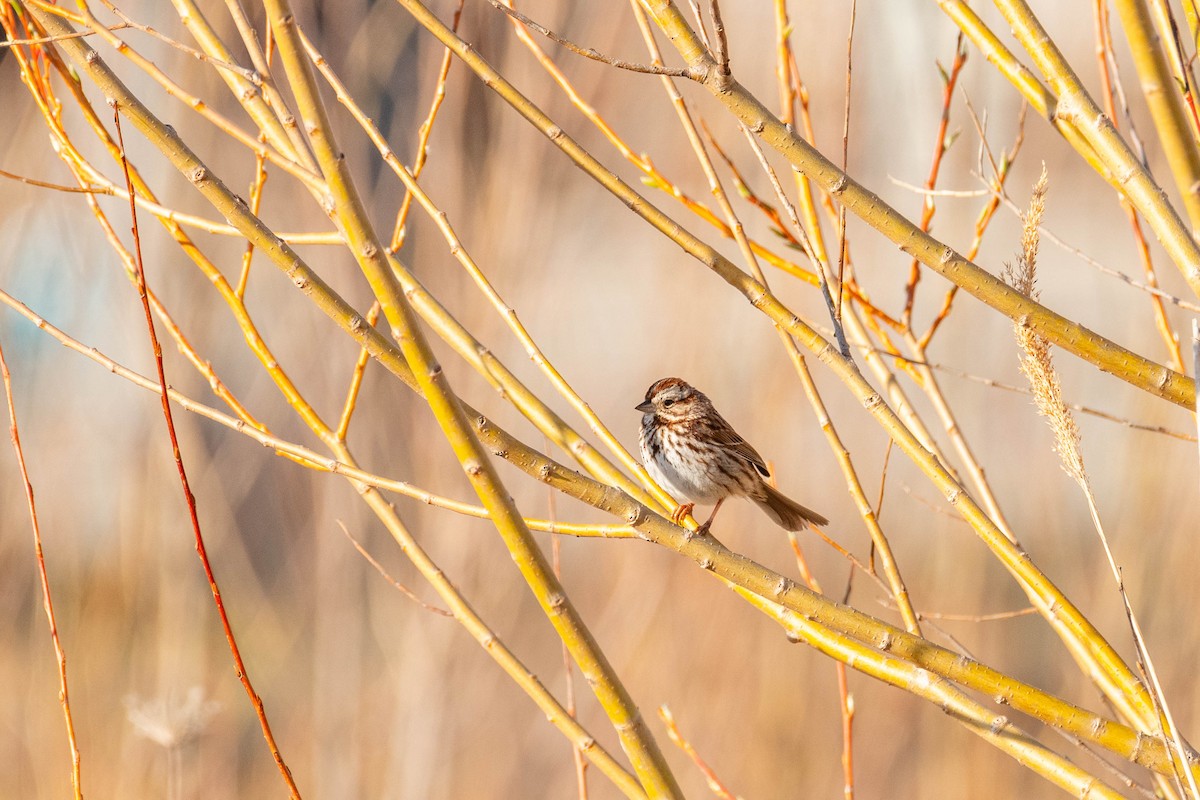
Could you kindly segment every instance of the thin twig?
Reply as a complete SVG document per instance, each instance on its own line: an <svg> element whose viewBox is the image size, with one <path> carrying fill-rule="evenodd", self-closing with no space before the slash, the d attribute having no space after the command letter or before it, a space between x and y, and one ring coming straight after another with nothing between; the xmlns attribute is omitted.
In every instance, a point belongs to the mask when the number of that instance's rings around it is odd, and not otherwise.
<svg viewBox="0 0 1200 800"><path fill-rule="evenodd" d="M81 186L68 186L26 177L0 169L0 177L59 192L81 194L109 196L127 200L129 196L125 190L110 183L91 165L76 160L70 167L86 174L80 177ZM169 208L137 193L135 200L139 206L161 220L194 227L211 234L240 237L240 232L232 225L212 221L199 216L186 213ZM343 246L345 242L338 232L298 232L276 231L275 235L288 244L327 245Z"/></svg>
<svg viewBox="0 0 1200 800"><path fill-rule="evenodd" d="M840 304L842 296L841 273L837 279L838 302L834 301L830 286L833 276L828 264L822 259L818 258L799 219L795 208L784 191L773 169L770 165L756 137L745 125L739 124L740 128L757 158L760 165L768 177L779 201L784 207L798 234L805 251L813 257L817 273L821 279L820 287L834 327L834 334L843 357L851 359L851 353L841 321Z"/></svg>
<svg viewBox="0 0 1200 800"><path fill-rule="evenodd" d="M842 755L841 759L843 770L843 794L844 800L853 800L855 787L853 738L854 720L856 709L855 696L849 691L847 669L844 663L838 662L837 676L842 724Z"/></svg>
<svg viewBox="0 0 1200 800"><path fill-rule="evenodd" d="M1 346L0 348L0 376L2 376L10 420L10 435L25 491L33 535L35 559L37 563L42 593L43 605L57 662L59 681L59 700L63 710L68 744L71 752L72 768L72 786L76 800L82 800L81 760L69 698L65 651L60 640L49 580L43 553L42 542L33 489L20 440L14 399L11 386L11 376Z"/></svg>
<svg viewBox="0 0 1200 800"><path fill-rule="evenodd" d="M881 516L885 492L888 470L888 466L894 442L889 438L885 451L883 462L881 470L879 496L878 497L875 509L875 515L877 519Z"/></svg>
<svg viewBox="0 0 1200 800"><path fill-rule="evenodd" d="M107 9L124 21L120 27L131 27L163 42L169 46L178 50L198 61L211 64L216 67L234 73L261 88L262 84L262 79L255 71L211 56L163 34L152 27L136 22L109 0L99 0ZM117 28L115 26L107 29L111 31Z"/></svg>
<svg viewBox="0 0 1200 800"><path fill-rule="evenodd" d="M731 78L729 47L725 28L720 9L719 0L709 0L709 9L713 24L715 40L713 53L717 66L719 79L728 82Z"/></svg>
<svg viewBox="0 0 1200 800"><path fill-rule="evenodd" d="M39 37L20 39L12 39L5 41L0 41L0 50L16 46L22 46L43 45L75 38L97 35L96 31L89 30L56 36ZM110 31L122 30L132 26L126 23L106 27Z"/></svg>
<svg viewBox="0 0 1200 800"><path fill-rule="evenodd" d="M1165 435L1188 442L1197 442L1197 437L1160 426L1151 425L1120 417L1098 409L1071 402L1064 402L1069 409L1137 430ZM933 362L925 362L929 367L963 379L1006 391L1028 395L1033 394L1028 387L1014 386L988 377L978 376L957 368Z"/></svg>
<svg viewBox="0 0 1200 800"><path fill-rule="evenodd" d="M669 737L693 762L704 776L708 787L714 795L722 800L737 800L736 796L730 791L718 777L714 771L679 730L669 709L666 705L661 705L657 711L666 726Z"/></svg>
<svg viewBox="0 0 1200 800"><path fill-rule="evenodd" d="M403 595L426 610L442 616L453 618L453 613L445 609L425 602L412 591L389 574L382 564L376 560L350 532L346 524L340 520L336 521L343 533L362 557L386 580Z"/></svg>
<svg viewBox="0 0 1200 800"><path fill-rule="evenodd" d="M934 150L925 184L925 189L919 226L924 231L930 231L936 210L932 192L936 187L944 157L953 139L948 134L952 102L957 82L967 59L964 35L960 31L957 37L954 58L948 71L937 64L943 82L942 108L935 134ZM901 318L910 330L917 288L922 275L920 262L914 258L910 265L910 273L906 287L904 311Z"/></svg>
<svg viewBox="0 0 1200 800"><path fill-rule="evenodd" d="M355 410L365 371L370 355L366 349L362 347L354 368L338 426L335 432L337 439L344 442L346 438L351 419ZM374 301L366 317L366 325L373 327L377 324L381 311L381 307L378 301Z"/></svg>
<svg viewBox="0 0 1200 800"><path fill-rule="evenodd" d="M1200 313L1200 304L1188 301L1154 286L1141 282L1122 272L1106 265L1068 242L1044 225L1040 225L1038 230L1042 237L1075 256L1091 267L1104 274L1118 279L1134 288L1170 303L1182 309L1195 313ZM990 187L978 190L939 190L929 193L937 196L960 197L973 197L991 195L999 198L1001 204L1019 218L1022 211L1003 191ZM927 190L889 176L889 181L893 184L914 192L925 194Z"/></svg>
<svg viewBox="0 0 1200 800"><path fill-rule="evenodd" d="M250 212L256 216L260 216L261 202L264 188L268 175L265 166L265 158L260 154L256 154L255 174L250 193ZM243 254L242 265L237 284L235 288L235 294L239 299L244 300L255 248L253 242L247 241Z"/></svg>
<svg viewBox="0 0 1200 800"><path fill-rule="evenodd" d="M700 39L710 56L713 52L713 45L700 7L699 0L688 0L689 6L697 22L697 28Z"/></svg>
<svg viewBox="0 0 1200 800"><path fill-rule="evenodd" d="M568 715L577 718L577 708L575 691L574 672L570 653L564 642L560 644L566 687L566 700L565 707ZM577 790L579 800L588 800L587 762L581 749L577 747L571 747L576 776ZM561 543L559 535L551 534L551 554L552 568L557 579L562 580ZM547 519L552 523L557 519L556 492L547 486ZM543 452L548 451L551 443L548 437L544 437Z"/></svg>
<svg viewBox="0 0 1200 800"><path fill-rule="evenodd" d="M418 139L412 168L408 170L414 182L419 179L427 161L428 155L428 145L435 121L446 94L446 86L453 57L452 50L445 48L435 83L433 95L427 115L418 130ZM402 248L407 237L407 229L406 225L414 194L411 188L406 188L405 194L397 214L388 250L394 256ZM451 29L457 33L466 0L460 0L452 17Z"/></svg>
<svg viewBox="0 0 1200 800"><path fill-rule="evenodd" d="M585 48L564 38L518 11L505 5L499 0L487 0L491 5L527 27L559 44L578 55L618 68L640 73L698 80L697 76L687 69L670 68L654 65L647 65L628 62L605 55L592 48Z"/></svg>
<svg viewBox="0 0 1200 800"><path fill-rule="evenodd" d="M1112 45L1107 0L1096 0L1094 8L1096 48L1105 110L1116 126L1117 118L1114 96L1115 88L1120 82L1116 61L1112 54ZM1127 198L1119 194L1119 201L1127 216L1147 280L1151 286L1157 287L1157 277L1149 246L1136 211ZM1156 325L1171 357L1171 367L1182 373L1185 369L1179 338L1172 328L1161 298L1151 295L1151 301L1154 310ZM1130 132L1136 136L1132 119L1127 116ZM1124 103L1124 93L1122 88L1119 95ZM1144 164L1144 151L1141 155Z"/></svg>
<svg viewBox="0 0 1200 800"><path fill-rule="evenodd" d="M1038 228L1041 235L1064 250L1074 255L1099 272L1116 278L1136 289L1171 303L1179 308L1196 313L1200 313L1200 304L1188 301L1150 285L1143 283L1120 271L1107 266L1077 247L1067 242L1053 231L1043 225ZM1007 195L1001 194L1001 203L1019 217L1021 213L1020 209Z"/></svg>
<svg viewBox="0 0 1200 800"><path fill-rule="evenodd" d="M1200 377L1200 319L1193 319L1192 323L1193 371L1194 376ZM1200 380L1197 380L1196 408L1200 411ZM1200 412L1195 415L1197 427L1197 441L1200 442Z"/></svg>
<svg viewBox="0 0 1200 800"><path fill-rule="evenodd" d="M854 702L849 690L845 663L839 661L835 663L839 694L839 707L842 724L842 757L844 792L846 800L852 800L854 787L852 742ZM793 551L800 576L813 591L822 592L821 584L810 568L805 557L798 538L794 532L788 532L789 542ZM846 587L842 602L848 603L852 580L856 570L852 564L848 574Z"/></svg>
<svg viewBox="0 0 1200 800"><path fill-rule="evenodd" d="M907 182L888 174L887 179L894 185L920 195L930 197L968 198L989 197L995 194L994 190L988 189L964 190L940 189L932 189Z"/></svg>
<svg viewBox="0 0 1200 800"><path fill-rule="evenodd" d="M195 540L195 547L211 591L218 614L234 661L235 671L254 707L265 739L291 797L299 800L300 793L276 743L265 713L264 704L252 685L233 632L216 579L207 555L194 496L190 489L178 442L168 393L161 347L158 340L149 301L137 221L137 206L133 199L134 193L120 122L120 107L115 101L111 101L114 113L114 120L130 204L138 292L144 313L160 386L162 407L174 459L180 479Z"/></svg>
<svg viewBox="0 0 1200 800"><path fill-rule="evenodd" d="M96 193L109 194L105 190L86 187L75 187L43 181L36 179L23 176L0 169L0 177L20 182L29 185L66 193L71 193L92 194Z"/></svg>
<svg viewBox="0 0 1200 800"><path fill-rule="evenodd" d="M364 485L393 492L430 506L481 519L487 518L489 513L485 508L432 493L410 483L387 478L361 469L353 464L321 454L290 441L272 435L239 410L238 417L230 416L168 387L171 400L185 410L246 436L303 467L342 476ZM86 345L57 328L11 295L0 289L0 302L8 306L67 348L90 359L112 373L142 388L159 393L160 385L108 357L97 348ZM533 530L564 535L607 538L639 538L637 532L627 525L583 524L527 518L526 522ZM212 381L212 374L204 376Z"/></svg>
<svg viewBox="0 0 1200 800"><path fill-rule="evenodd" d="M1007 620L1025 616L1038 614L1037 608L1029 606L1018 610L980 614L958 614L942 612L935 612L921 611L921 619L949 621L962 621L975 623Z"/></svg>
<svg viewBox="0 0 1200 800"><path fill-rule="evenodd" d="M848 174L848 153L850 129L852 90L853 52L853 43L856 21L857 0L851 0L846 52L846 73L841 166L843 174ZM836 317L840 322L843 299L844 273L846 262L846 206L842 202L839 206L838 221L838 268L837 272L838 294L836 306ZM844 351L842 356L849 358L849 351Z"/></svg>

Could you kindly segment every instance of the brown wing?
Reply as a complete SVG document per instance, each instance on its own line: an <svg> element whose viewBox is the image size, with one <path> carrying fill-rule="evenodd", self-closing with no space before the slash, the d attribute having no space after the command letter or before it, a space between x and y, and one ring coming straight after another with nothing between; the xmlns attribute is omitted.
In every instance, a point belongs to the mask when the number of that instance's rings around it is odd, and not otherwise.
<svg viewBox="0 0 1200 800"><path fill-rule="evenodd" d="M720 423L712 433L714 441L718 444L732 453L753 465L758 472L764 477L771 477L764 461L757 451L748 443L722 418L718 416Z"/></svg>

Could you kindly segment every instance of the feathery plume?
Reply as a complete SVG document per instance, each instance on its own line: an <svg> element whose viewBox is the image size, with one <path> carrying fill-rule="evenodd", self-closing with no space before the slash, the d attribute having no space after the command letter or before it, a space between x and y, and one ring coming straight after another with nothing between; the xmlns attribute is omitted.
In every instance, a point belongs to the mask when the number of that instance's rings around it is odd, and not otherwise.
<svg viewBox="0 0 1200 800"><path fill-rule="evenodd" d="M1064 470L1081 485L1087 482L1080 445L1080 435L1076 421L1062 398L1061 385L1053 365L1049 342L1038 334L1023 319L1014 323L1014 332L1022 350L1021 367L1030 383L1039 412L1046 419L1056 437L1055 450L1061 459ZM1040 241L1039 226L1044 212L1048 181L1045 165L1033 190L1028 211L1023 216L1022 247L1015 266L1006 263L1003 277L1008 284L1029 298L1036 300L1039 296L1036 284L1037 255Z"/></svg>

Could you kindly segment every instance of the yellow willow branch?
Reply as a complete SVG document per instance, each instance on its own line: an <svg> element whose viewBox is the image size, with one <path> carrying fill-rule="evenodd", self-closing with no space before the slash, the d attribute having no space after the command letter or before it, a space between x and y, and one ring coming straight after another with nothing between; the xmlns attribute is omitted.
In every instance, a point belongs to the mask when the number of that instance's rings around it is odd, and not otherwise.
<svg viewBox="0 0 1200 800"><path fill-rule="evenodd" d="M565 468L517 441L481 418L475 426L486 443L526 473L575 498L629 521L646 539L676 551L722 579L817 624L871 646L877 651L895 656L1030 715L1161 774L1171 774L1172 766L1166 745L1157 735L1140 733L1120 723L1097 716L1014 679L990 667L844 605L838 604L729 549L711 537L694 536L675 526L622 493Z"/></svg>
<svg viewBox="0 0 1200 800"><path fill-rule="evenodd" d="M1039 81L1029 69L1019 62L1015 56L964 0L936 0L939 6L1001 74L1006 77L1036 112L1049 121L1091 167L1108 183L1116 185L1112 173L1071 121L1057 115L1057 97Z"/></svg>
<svg viewBox="0 0 1200 800"><path fill-rule="evenodd" d="M1134 206L1145 218L1158 239L1193 291L1200 297L1200 247L1170 204L1165 194L1086 90L1066 59L1024 0L996 0L996 5L1012 27L1013 33L1026 49L1058 98L1056 115L1073 124L1117 178L1117 185ZM1195 186L1187 186L1185 196L1194 195ZM1178 178L1185 179L1187 173L1179 173ZM1177 165L1172 156L1172 168Z"/></svg>
<svg viewBox="0 0 1200 800"><path fill-rule="evenodd" d="M910 255L993 308L1028 325L1051 342L1143 390L1187 408L1194 406L1194 381L1133 352L1020 295L1004 283L920 229L835 166L783 124L736 80L722 90L713 78L700 79L747 126L792 163ZM397 0L425 27L450 48L496 92L583 169L634 211L710 266L736 270L726 259L691 235L602 165L523 95L418 0ZM715 65L699 41L674 41L697 65L691 70L698 75L715 75ZM662 1L645 3L652 14L674 10L674 5ZM749 295L757 308L760 288ZM678 24L690 30L680 16Z"/></svg>
<svg viewBox="0 0 1200 800"><path fill-rule="evenodd" d="M489 515L485 508L433 493L407 482L385 477L269 433L264 429L248 423L240 409L237 416L231 416L169 387L168 391L172 401L188 411L239 433L306 468L342 476L362 484L393 492L433 507L484 520ZM156 393L160 391L157 382L130 369L96 349L83 344L45 320L4 290L0 289L0 300L64 346L90 359L114 374L142 388ZM527 518L526 522L533 530L579 537L616 538L620 539L641 538L635 530L626 525L596 524L582 524L532 518Z"/></svg>
<svg viewBox="0 0 1200 800"><path fill-rule="evenodd" d="M612 723L641 783L650 797L681 797L681 792L662 753L633 700L565 592L530 533L488 455L472 431L467 415L430 349L414 312L389 264L386 250L370 223L346 163L336 145L312 67L302 48L294 16L286 0L265 0L267 13L309 140L328 185L332 213L378 302L433 414L528 585L587 680Z"/></svg>
<svg viewBox="0 0 1200 800"><path fill-rule="evenodd" d="M301 39L314 64L334 90L337 98L351 113L378 149L381 156L406 187L406 197L414 197L440 230L452 253L520 342L531 361L539 367L555 388L577 411L593 431L626 468L638 475L646 486L654 486L641 463L629 453L598 416L552 364L517 317L516 311L499 294L460 241L446 214L437 206L404 165L399 162L383 135L357 104L325 60L302 32ZM649 494L622 473L529 390L467 331L424 288L411 272L402 268L397 271L397 277L415 309L487 379L511 400L526 417L557 444L571 454L595 476L645 501L650 497L667 509L675 505L666 493Z"/></svg>
<svg viewBox="0 0 1200 800"><path fill-rule="evenodd" d="M273 146L296 160L315 173L317 166L293 116L271 81L266 62L258 48L246 42L246 46L257 66L262 83L260 87L229 71L219 69L218 74L226 83L233 97L241 104ZM213 29L193 0L172 0L181 22L208 55L228 63L238 63L232 53Z"/></svg>
<svg viewBox="0 0 1200 800"><path fill-rule="evenodd" d="M1116 0L1115 4L1128 40L1133 61L1139 77L1144 95L1191 225L1193 236L1200 233L1200 150L1175 76L1172 72L1160 37L1155 29L1146 0Z"/></svg>
<svg viewBox="0 0 1200 800"><path fill-rule="evenodd" d="M851 209L899 243L903 249L962 285L969 292L989 297L997 306L1010 309L1021 322L1053 342L1050 331L1062 336L1070 322L1035 304L1026 305L1024 296L925 233L850 178L789 129L732 77L722 80L706 50L671 0L643 0L644 5L693 69L707 76L703 83L746 125L803 171L823 185ZM863 378L853 363L842 358L822 337L793 315L793 333L835 371L910 458L920 467L978 533L1001 563L1006 567L1059 636L1083 670L1128 719L1137 720L1144 730L1154 730L1153 706L1146 688L1098 630L999 528L968 493L920 443ZM748 277L737 275L733 265L709 256L704 260L731 283L747 287ZM1176 378L1178 392L1194 382L1156 363L1152 368L1160 379ZM784 310L773 297L759 297L755 288L758 307L765 309L772 304ZM1041 328L1032 321L1039 317L1052 324Z"/></svg>
<svg viewBox="0 0 1200 800"><path fill-rule="evenodd" d="M71 39L64 48L82 72L88 75L152 143L156 145L216 208L242 230L244 236L275 264L324 312L333 318L391 370L414 388L418 385L403 356L375 331L366 327L363 319L325 284L291 248L274 235L191 151L174 130L162 124L116 77L90 46L74 47L77 40ZM390 518L386 503L369 489L364 496L412 558L423 554L395 519ZM31 13L49 30L62 34L71 32L69 26L52 15L30 8ZM626 722L623 738L628 739L639 734L636 716ZM475 628L471 632L495 657L492 640ZM439 580L436 565L422 571L433 580ZM587 740L573 740L576 746L587 747ZM546 599L557 602L561 594ZM591 676L600 682L600 675Z"/></svg>
<svg viewBox="0 0 1200 800"><path fill-rule="evenodd" d="M941 711L973 733L1077 798L1104 798L1116 800L1125 796L1102 783L1094 776L1035 740L1006 716L998 714L972 699L949 681L933 675L900 659L864 647L856 640L770 602L738 586L733 589L748 602L776 620L787 632L789 639L802 641L817 650L887 684L903 689L937 706Z"/></svg>
<svg viewBox="0 0 1200 800"><path fill-rule="evenodd" d="M792 584L790 580L732 552L710 538L690 536L613 488L580 476L520 443L480 416L475 423L490 448L503 449L507 458L531 475L592 506L634 522L639 536L676 551L725 580L749 602L792 630L805 621L817 626L800 637L821 650L820 638L833 636L859 662L855 667L886 681L877 671L881 666L912 679L895 682L900 688L920 694L923 670L979 692L1161 774L1171 768L1161 739L1140 735L1121 724L1099 717L951 651ZM298 463L374 484L379 477L270 435L169 388L170 399L184 409L222 425L279 452L294 456ZM160 392L159 385L61 331L1 289L0 300L57 341L116 375L150 392ZM378 479L380 487L398 488L394 482ZM987 715L990 722L1006 723L1003 718ZM402 363L393 348L392 364Z"/></svg>
<svg viewBox="0 0 1200 800"><path fill-rule="evenodd" d="M846 207L918 260L991 307L1028 326L1053 343L1104 370L1152 394L1190 409L1193 405L1194 381L1160 364L1133 353L1012 290L1004 282L929 235L828 161L823 155L778 120L756 97L734 80L723 90L714 78L706 77L703 84L739 119L792 164L838 198ZM647 0L646 5L696 71L715 76L715 65L700 43L682 32L690 29L669 0Z"/></svg>
<svg viewBox="0 0 1200 800"><path fill-rule="evenodd" d="M398 0L418 21L454 51L481 78L600 184L618 196L632 209L746 296L751 304L790 333L829 367L976 531L1041 611L1087 674L1128 717L1149 723L1152 707L1147 692L1127 664L1074 604L1009 540L963 487L908 429L856 368L802 319L785 307L763 286L646 201L590 155L417 0ZM730 77L721 84L706 84L718 97L749 118L742 121L791 158L803 156L796 164L864 213L882 208L887 212L885 231L907 244L910 253L927 257L948 275L962 280L969 292L985 287L984 294L1038 330L1035 318L1045 327L1038 332L1068 338L1078 351L1081 337L1105 348L1106 356L1124 353L1121 363L1136 359L1146 366L1146 386L1178 397L1181 404L1192 402L1193 381L1122 349L1039 306L927 235L846 176L795 135ZM711 59L673 4L643 1L685 56L698 62L697 72L717 75Z"/></svg>
<svg viewBox="0 0 1200 800"><path fill-rule="evenodd" d="M411 386L415 381L401 355L378 333L366 327L361 317L316 276L301 259L246 210L218 179L207 170L175 135L155 120L135 99L121 96L122 106L156 146L160 147L176 166L195 183L198 189L278 266L288 274L302 292L394 373ZM801 607L797 594L783 584L772 583L772 576L752 571L746 573L747 579L754 578L758 590L798 607L798 613L814 614L840 609L824 600ZM67 48L83 73L98 82L105 93L113 96L126 90L111 75L100 60L87 58L90 49ZM757 293L753 295L765 312L788 322L787 312L769 295ZM714 554L703 550L689 550L699 563L712 568L729 569L742 561L729 562L708 557ZM708 258L712 265L738 287L747 292L755 291L755 283L743 280L714 258ZM798 320L788 324L809 348L819 347L820 338ZM510 437L490 440L499 443L491 445L512 456L521 445ZM874 414L886 416L876 395L866 394L865 401ZM1154 740L1144 737L1130 752L1153 752ZM970 499L957 495L953 484L945 484L955 502L962 505ZM1111 723L1097 725L1097 731L1105 737L1117 729ZM887 636L880 635L878 641L900 642L889 629ZM919 651L934 653L922 640L915 640ZM952 662L959 662L958 655L947 651L945 656ZM648 512L634 508L630 511L634 517ZM493 427L488 434L499 436ZM703 548L704 542L692 544ZM854 383L859 391L864 386ZM987 692L995 696L1001 692Z"/></svg>

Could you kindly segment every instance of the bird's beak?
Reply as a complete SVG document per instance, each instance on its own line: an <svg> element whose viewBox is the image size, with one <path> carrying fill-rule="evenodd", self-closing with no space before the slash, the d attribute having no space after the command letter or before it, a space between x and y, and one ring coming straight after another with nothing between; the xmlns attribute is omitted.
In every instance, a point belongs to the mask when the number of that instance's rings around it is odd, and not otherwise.
<svg viewBox="0 0 1200 800"><path fill-rule="evenodd" d="M651 401L647 400L640 404L635 407L638 411L645 413L653 413L654 409L653 405Z"/></svg>

